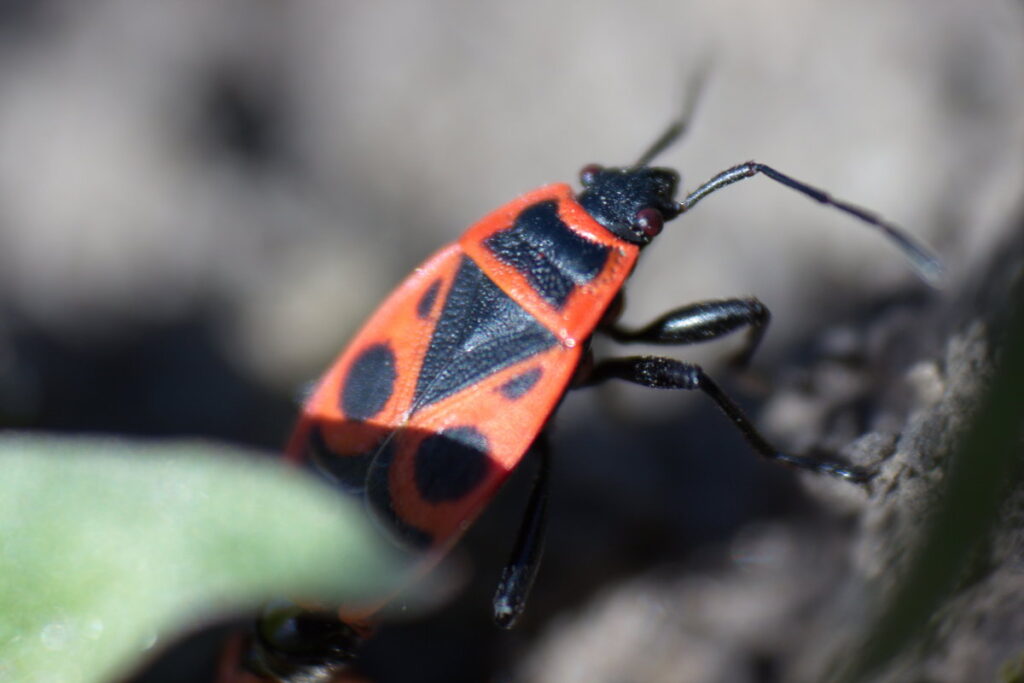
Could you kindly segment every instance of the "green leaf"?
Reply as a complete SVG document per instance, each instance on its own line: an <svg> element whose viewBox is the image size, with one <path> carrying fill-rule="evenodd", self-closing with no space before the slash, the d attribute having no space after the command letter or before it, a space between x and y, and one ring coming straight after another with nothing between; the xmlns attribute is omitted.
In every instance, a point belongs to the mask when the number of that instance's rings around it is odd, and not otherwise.
<svg viewBox="0 0 1024 683"><path fill-rule="evenodd" d="M0 438L0 681L106 682L181 629L226 612L250 609L270 597L313 598L331 604L350 601L391 587L400 570L394 556L382 545L360 509L314 478L273 459L207 443L160 442L9 436Z"/></svg>

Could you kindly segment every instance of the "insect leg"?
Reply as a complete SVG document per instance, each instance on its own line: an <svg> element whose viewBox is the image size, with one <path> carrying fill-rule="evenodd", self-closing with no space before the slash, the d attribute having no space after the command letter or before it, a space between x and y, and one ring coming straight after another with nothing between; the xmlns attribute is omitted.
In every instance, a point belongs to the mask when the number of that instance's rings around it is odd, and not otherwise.
<svg viewBox="0 0 1024 683"><path fill-rule="evenodd" d="M543 552L548 494L548 485L550 462L550 450L547 435L542 432L531 448L539 457L539 466L534 479L533 486L518 536L508 561L504 567L492 602L495 622L503 628L512 628L522 613L535 578Z"/></svg>
<svg viewBox="0 0 1024 683"><path fill-rule="evenodd" d="M665 345L686 345L716 339L744 327L749 328L747 340L743 347L730 361L733 365L742 367L746 365L762 340L770 320L770 311L757 298L738 298L700 302L676 309L665 314L643 327L634 330L626 329L615 323L604 331L613 339L623 343L645 343Z"/></svg>
<svg viewBox="0 0 1024 683"><path fill-rule="evenodd" d="M594 366L585 384L593 385L610 379L619 379L650 388L685 390L700 390L713 400L733 423L756 452L763 457L794 467L813 471L857 482L868 481L873 475L872 471L814 457L787 454L778 450L759 433L744 413L699 366L668 358L652 356L606 359Z"/></svg>

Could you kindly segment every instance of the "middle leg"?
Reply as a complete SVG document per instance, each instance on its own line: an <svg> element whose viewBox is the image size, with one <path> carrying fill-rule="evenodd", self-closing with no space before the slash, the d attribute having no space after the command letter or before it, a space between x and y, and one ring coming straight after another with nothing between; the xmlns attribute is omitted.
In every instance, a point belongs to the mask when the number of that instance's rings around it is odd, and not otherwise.
<svg viewBox="0 0 1024 683"><path fill-rule="evenodd" d="M718 338L742 328L749 328L746 342L737 354L730 359L730 364L741 367L746 365L762 340L770 320L770 313L766 306L756 298L736 298L701 302L672 310L645 326L634 330L624 328L616 323L609 326L604 330L612 339L622 343L646 343L664 345L681 345L697 343Z"/></svg>

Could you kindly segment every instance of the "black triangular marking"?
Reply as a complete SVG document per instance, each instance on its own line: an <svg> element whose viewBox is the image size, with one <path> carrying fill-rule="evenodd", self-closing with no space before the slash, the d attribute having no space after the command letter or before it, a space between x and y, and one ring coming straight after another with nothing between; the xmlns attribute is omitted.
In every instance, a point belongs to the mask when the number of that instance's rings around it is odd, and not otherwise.
<svg viewBox="0 0 1024 683"><path fill-rule="evenodd" d="M518 304L498 288L474 262L464 256L449 292L421 368L413 402L413 412L458 392L485 377L557 344L557 338Z"/></svg>

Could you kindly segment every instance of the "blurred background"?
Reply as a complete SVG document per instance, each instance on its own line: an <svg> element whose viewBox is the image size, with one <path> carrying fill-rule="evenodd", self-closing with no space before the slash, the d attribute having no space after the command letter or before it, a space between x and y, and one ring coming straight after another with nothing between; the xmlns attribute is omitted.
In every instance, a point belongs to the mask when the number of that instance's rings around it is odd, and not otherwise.
<svg viewBox="0 0 1024 683"><path fill-rule="evenodd" d="M0 428L161 436L197 435L276 450L285 440L302 388L328 364L365 317L405 273L483 214L539 184L574 180L583 164L632 162L680 110L686 82L703 59L712 70L688 137L656 160L681 171L688 189L729 166L753 158L879 212L937 248L947 262L952 287L997 245L1019 203L1024 167L1024 7L1008 0L630 2L437 2L6 0L0 3ZM541 642L616 578L695 561L704 549L732 541L751 523L802 513L812 506L789 474L762 465L702 399L618 389L571 396L557 422L551 544L524 627L508 635L488 626L489 596L519 520L530 473L516 477L455 558L471 586L447 613L411 615L371 648L367 666L381 680L466 681L543 680L527 663ZM722 192L665 229L630 283L626 321L641 323L682 302L756 294L775 314L766 342L753 367L762 387L813 331L868 310L890 295L913 296L921 290L900 254L867 229L761 178ZM190 644L144 680L200 680L179 672L207 655ZM733 343L683 353L714 371ZM758 393L728 382L756 415Z"/></svg>

